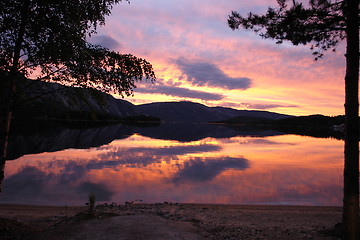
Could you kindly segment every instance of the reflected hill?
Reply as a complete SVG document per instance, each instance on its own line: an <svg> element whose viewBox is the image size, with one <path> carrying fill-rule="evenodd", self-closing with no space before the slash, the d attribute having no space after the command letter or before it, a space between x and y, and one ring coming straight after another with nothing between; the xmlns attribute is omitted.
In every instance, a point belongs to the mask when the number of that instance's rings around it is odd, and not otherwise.
<svg viewBox="0 0 360 240"><path fill-rule="evenodd" d="M133 126L122 124L118 124L98 126L82 126L81 128L62 123L50 122L39 122L34 125L17 124L13 130L9 140L8 153L8 160L13 160L27 154L35 154L45 152L52 152L72 148L83 149L105 145L117 139L124 139L134 134L138 134L147 137L156 139L171 140L182 142L186 142L197 141L208 137L217 138L229 138L237 136L265 137L279 135L284 135L281 131L244 127L232 128L224 125L214 124L196 124L192 123L172 124L162 124L158 126L148 127Z"/></svg>
<svg viewBox="0 0 360 240"><path fill-rule="evenodd" d="M72 148L81 149L85 149L93 147L98 147L107 144L116 139L124 139L130 136L134 133L133 128L126 125L111 125L81 128L76 128L59 123L44 123L43 127L38 126L34 127L39 131L32 131L20 132L15 129L15 133L10 135L8 149L8 160L13 160L27 154L35 154L45 152L52 152Z"/></svg>
<svg viewBox="0 0 360 240"><path fill-rule="evenodd" d="M253 127L245 126L234 128L230 126L219 124L212 124L190 123L184 123L168 124L164 123L156 127L152 127L141 129L140 134L151 138L167 140L175 140L181 142L186 142L197 141L208 137L217 138L229 138L239 136L259 137L263 137L279 135L283 135L284 133L276 130L272 130Z"/></svg>
<svg viewBox="0 0 360 240"><path fill-rule="evenodd" d="M337 116L326 116L318 114L314 115L304 116L293 117L295 116L279 119L268 119L253 117L237 117L217 122L230 126L228 127L236 128L241 127L245 125L250 126L261 126L268 129L275 129L281 132L288 134L293 134L305 136L309 136L319 138L334 138L340 140L344 140L344 133L345 117L341 115Z"/></svg>

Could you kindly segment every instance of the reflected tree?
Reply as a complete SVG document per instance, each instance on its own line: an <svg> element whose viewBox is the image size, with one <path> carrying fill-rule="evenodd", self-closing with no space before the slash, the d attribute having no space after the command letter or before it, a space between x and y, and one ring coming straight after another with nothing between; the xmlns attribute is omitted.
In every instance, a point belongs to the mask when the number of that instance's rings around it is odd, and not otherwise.
<svg viewBox="0 0 360 240"><path fill-rule="evenodd" d="M325 51L330 50L335 50L341 41L346 41L346 51L345 55L346 61L345 90L345 152L344 185L343 226L346 239L359 239L359 146L358 142L359 138L359 132L358 117L359 113L358 92L359 68L359 0L309 0L307 4L303 1L289 0L277 0L278 4L278 8L269 8L265 15L261 15L255 14L250 12L246 17L242 17L238 12L233 11L228 19L228 26L234 30L240 27L252 30L264 38L276 39L278 44L284 41L289 41L295 45L312 43L311 48L316 60L322 57Z"/></svg>
<svg viewBox="0 0 360 240"><path fill-rule="evenodd" d="M112 5L122 2L122 0L67 0L63 1L53 0L44 1L40 0L1 0L0 5L0 108L1 113L0 138L0 149L1 177L3 179L10 125L15 99L21 93L18 86L22 79L30 77L36 80L56 82L70 86L96 89L107 92L116 92L124 96L132 95L135 83L145 78L154 81L155 75L151 64L144 59L128 54L122 54L97 45L90 44L87 39L96 33L97 27L105 24L105 17L111 14Z"/></svg>

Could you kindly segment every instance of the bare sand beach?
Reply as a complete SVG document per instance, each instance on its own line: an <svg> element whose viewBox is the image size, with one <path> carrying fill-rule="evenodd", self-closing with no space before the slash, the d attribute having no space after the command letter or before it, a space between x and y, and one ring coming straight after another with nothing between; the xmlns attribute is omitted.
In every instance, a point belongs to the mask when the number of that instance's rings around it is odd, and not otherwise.
<svg viewBox="0 0 360 240"><path fill-rule="evenodd" d="M336 230L335 225L341 221L341 207L286 206L268 206L197 204L182 204L163 203L159 204L132 204L120 205L114 204L100 205L95 208L93 216L89 217L87 207L45 206L12 205L6 204L0 205L0 239L28 239L32 240L89 239L97 240L104 239L173 239L177 240L206 239L320 239L341 239Z"/></svg>

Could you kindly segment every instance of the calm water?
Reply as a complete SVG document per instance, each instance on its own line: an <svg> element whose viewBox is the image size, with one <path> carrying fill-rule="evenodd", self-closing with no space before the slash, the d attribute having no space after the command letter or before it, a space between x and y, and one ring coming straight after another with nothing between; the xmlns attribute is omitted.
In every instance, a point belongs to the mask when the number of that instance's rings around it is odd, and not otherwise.
<svg viewBox="0 0 360 240"><path fill-rule="evenodd" d="M88 193L95 193L98 202L110 202L123 203L127 201L141 200L148 203L161 202L258 204L309 205L342 205L343 142L339 140L287 135L267 130L230 129L222 126L204 125L164 125L160 127L145 128L127 127L119 125L102 128L79 129L56 128L36 134L19 135L13 138L9 149L12 160L7 161L5 168L5 177L0 195L0 203L16 203L66 205L83 205L87 200Z"/></svg>

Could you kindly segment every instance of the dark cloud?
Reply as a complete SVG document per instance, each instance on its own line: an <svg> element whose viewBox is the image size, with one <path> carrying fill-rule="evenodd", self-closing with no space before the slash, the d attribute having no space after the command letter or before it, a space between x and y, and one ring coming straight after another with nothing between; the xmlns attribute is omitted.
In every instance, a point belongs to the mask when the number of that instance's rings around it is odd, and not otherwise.
<svg viewBox="0 0 360 240"><path fill-rule="evenodd" d="M138 88L134 91L144 93L154 93L163 94L171 96L187 98L200 99L202 100L213 101L221 100L225 97L221 94L219 94L204 92L202 91L192 90L185 88L173 86L153 85L154 86L149 86L142 88Z"/></svg>
<svg viewBox="0 0 360 240"><path fill-rule="evenodd" d="M210 63L204 62L197 62L189 61L183 58L180 58L175 61L175 63L180 69L184 75L186 75L188 81L197 86L203 86L224 88L229 90L236 89L248 89L251 85L252 80L246 77L240 78L236 78L230 77L215 65Z"/></svg>
<svg viewBox="0 0 360 240"><path fill-rule="evenodd" d="M113 50L117 48L121 48L121 44L119 42L112 38L108 36L104 35L95 35L97 36L93 36L90 40L91 43L102 46L103 47Z"/></svg>
<svg viewBox="0 0 360 240"><path fill-rule="evenodd" d="M197 158L185 163L185 166L179 171L177 173L171 181L175 183L188 182L203 182L211 180L224 171L229 169L242 170L249 168L249 161L244 158L240 158L224 157L216 160L211 158L207 158L203 159Z"/></svg>

